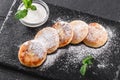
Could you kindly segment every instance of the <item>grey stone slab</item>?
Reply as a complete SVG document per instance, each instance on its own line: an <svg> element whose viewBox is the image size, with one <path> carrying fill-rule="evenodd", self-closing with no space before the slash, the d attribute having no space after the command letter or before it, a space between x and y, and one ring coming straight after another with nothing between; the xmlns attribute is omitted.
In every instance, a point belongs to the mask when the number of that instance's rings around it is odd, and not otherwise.
<svg viewBox="0 0 120 80"><path fill-rule="evenodd" d="M6 66L13 68L15 70L26 72L27 74L31 74L39 76L46 79L59 80L110 80L117 79L119 80L119 74L118 74L120 70L119 71L120 59L120 53L119 55L120 47L119 45L120 41L120 26L119 28L120 23L115 22L97 17L98 16L94 16L76 11L71 10L64 8L52 5L48 5L50 9L50 16L47 22L43 25L38 28L29 28L25 26L24 26L17 20L15 20L14 15L16 11L19 4L19 0L17 0L17 2L12 8L12 12L5 23L5 25L4 25L1 33L0 34L0 64ZM88 23L93 22L98 22L104 26L108 32L109 35L109 39L107 43L103 46L97 49L92 48L88 47L82 43L77 45L69 45L63 48L57 50L54 54L50 55L47 56L47 59L43 65L39 67L35 68L29 68L21 65L18 59L18 54L19 46L25 41L33 39L36 33L43 28L47 26L51 26L55 21L60 20L68 21L75 20L75 19L79 19L84 21ZM95 58L93 65L87 71L87 73L85 77L81 76L80 72L79 71L80 68L82 63L81 62L82 59L90 54L94 56ZM51 57L55 59L51 60Z"/></svg>
<svg viewBox="0 0 120 80"><path fill-rule="evenodd" d="M7 14L14 0L0 0L0 16L2 16L6 17Z"/></svg>
<svg viewBox="0 0 120 80"><path fill-rule="evenodd" d="M1 17L0 18L0 29L1 27L3 22L5 18Z"/></svg>
<svg viewBox="0 0 120 80"><path fill-rule="evenodd" d="M120 22L120 7L119 3L120 5L120 0L43 0L47 2L47 3L51 3L52 4L57 5L71 9L79 11L86 13L87 13L101 17L112 20Z"/></svg>
<svg viewBox="0 0 120 80"><path fill-rule="evenodd" d="M0 66L0 80L43 80L39 77L37 77L30 75L28 75L24 73L18 71L10 70L10 67L9 69L6 67L4 67Z"/></svg>

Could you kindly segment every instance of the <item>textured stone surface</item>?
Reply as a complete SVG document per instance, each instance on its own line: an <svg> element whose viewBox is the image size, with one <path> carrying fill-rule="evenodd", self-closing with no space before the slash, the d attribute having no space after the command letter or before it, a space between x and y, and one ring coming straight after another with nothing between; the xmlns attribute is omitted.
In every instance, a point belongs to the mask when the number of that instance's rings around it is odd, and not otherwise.
<svg viewBox="0 0 120 80"><path fill-rule="evenodd" d="M0 65L0 80L39 80L37 79L43 80L41 78L30 75L24 73L22 72L12 70L14 69L9 70L11 69L7 67L1 67Z"/></svg>
<svg viewBox="0 0 120 80"><path fill-rule="evenodd" d="M4 17L0 17L0 29L1 27L1 26L4 20Z"/></svg>
<svg viewBox="0 0 120 80"><path fill-rule="evenodd" d="M120 0L43 0L49 3L61 6L75 10L81 11L82 12L87 13L98 16L108 19L118 21L120 22L120 7L119 3L120 5Z"/></svg>
<svg viewBox="0 0 120 80"><path fill-rule="evenodd" d="M120 75L118 74L120 70L119 71L120 59L120 53L119 55L120 48L119 44L120 40L120 30L119 32L120 27L119 26L120 24L115 22L110 21L93 16L75 11L70 10L63 8L51 5L49 5L50 9L50 17L46 24L38 28L29 28L22 25L19 21L14 19L14 14L16 11L19 4L18 0L16 4L13 6L12 11L12 12L8 18L0 34L0 64L6 66L11 67L15 70L26 72L26 73L34 75L41 76L44 78L56 79L63 80L107 80L120 79L119 77ZM81 61L77 61L73 59L76 59L72 53L71 55L71 51L70 47L78 47L78 49L80 49L85 45L81 44L75 46L71 45L70 45L61 49L60 49L52 55L49 55L49 57L46 61L41 67L35 68L28 68L21 65L18 60L17 55L19 48L19 47L23 42L34 38L34 36L38 31L46 26L50 26L51 25L57 20L63 20L68 21L73 20L75 19L80 19L87 22L87 23L94 22L92 21L98 22L105 26L106 28L110 28L115 35L111 40L110 44L108 49L103 50L100 48L96 50L98 50L97 54L98 53L102 52L100 50L104 51L103 52L103 54L99 55L96 60L93 66L87 71L87 75L84 77L81 76L79 72L79 69L81 65ZM51 62L49 58L54 55L58 55L59 54L55 60L53 58L53 62L54 64L48 62ZM105 65L103 65L102 64L103 68L100 68L99 68L98 64L102 63L102 61L105 62ZM78 52L73 50L73 53L79 53L79 50ZM94 52L95 49L91 49L90 47L90 51L91 50ZM108 62L108 67L104 67ZM86 52L85 54L89 55L87 54L90 54ZM70 62L70 60L73 60L73 62ZM50 65L47 64L49 63Z"/></svg>
<svg viewBox="0 0 120 80"><path fill-rule="evenodd" d="M2 16L6 17L7 14L10 8L13 1L14 0L0 0L0 16Z"/></svg>

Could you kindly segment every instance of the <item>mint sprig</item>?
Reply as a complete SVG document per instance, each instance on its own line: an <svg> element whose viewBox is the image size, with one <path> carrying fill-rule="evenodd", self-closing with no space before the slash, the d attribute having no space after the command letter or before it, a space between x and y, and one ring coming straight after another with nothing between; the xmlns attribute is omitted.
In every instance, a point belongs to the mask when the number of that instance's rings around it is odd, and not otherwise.
<svg viewBox="0 0 120 80"><path fill-rule="evenodd" d="M32 5L31 8L31 10L37 10L36 6L34 5Z"/></svg>
<svg viewBox="0 0 120 80"><path fill-rule="evenodd" d="M32 5L32 0L28 0L28 5L27 3L28 7L29 9Z"/></svg>
<svg viewBox="0 0 120 80"><path fill-rule="evenodd" d="M17 11L16 15L15 13L15 18L18 19L24 18L27 14L28 10L26 9L22 10Z"/></svg>
<svg viewBox="0 0 120 80"><path fill-rule="evenodd" d="M88 56L82 60L82 64L83 64L80 69L80 72L83 77L86 73L87 69L89 65L93 64L92 61L94 58L92 56Z"/></svg>
<svg viewBox="0 0 120 80"><path fill-rule="evenodd" d="M17 19L21 19L25 17L28 13L28 9L30 9L34 11L34 10L38 10L37 9L35 5L32 5L33 0L22 0L23 4L24 4L25 8L24 10L18 10L15 15L16 20Z"/></svg>
<svg viewBox="0 0 120 80"><path fill-rule="evenodd" d="M28 0L22 0L23 4L24 4L25 8L28 8L28 2L29 4Z"/></svg>

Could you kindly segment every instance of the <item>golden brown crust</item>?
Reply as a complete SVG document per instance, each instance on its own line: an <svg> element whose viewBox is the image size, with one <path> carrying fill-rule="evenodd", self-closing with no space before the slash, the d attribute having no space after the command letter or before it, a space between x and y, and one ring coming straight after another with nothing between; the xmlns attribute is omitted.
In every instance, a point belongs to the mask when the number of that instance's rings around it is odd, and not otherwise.
<svg viewBox="0 0 120 80"><path fill-rule="evenodd" d="M59 46L59 36L56 30L57 29L55 29L51 27L47 27L39 31L36 35L34 39L36 39L42 42L43 44L43 46L44 44L46 49L47 47L47 53L50 54L57 50L57 49Z"/></svg>
<svg viewBox="0 0 120 80"><path fill-rule="evenodd" d="M89 31L87 36L84 40L83 42L88 46L96 48L99 47L103 46L106 42L108 38L108 34L104 27L97 23L90 23L89 26L89 30L88 28Z"/></svg>
<svg viewBox="0 0 120 80"><path fill-rule="evenodd" d="M18 57L19 60L21 64L25 65L23 66L32 67L37 67L41 65L42 65L42 64L46 59L47 52L43 49L43 53L40 54L42 54L41 58L38 54L39 53L33 53L32 50L29 50L30 44L31 46L31 41L26 41L28 42L23 43L20 48L19 50ZM40 44L40 46L41 46L41 45ZM36 47L36 49L37 49L37 48ZM42 49L42 48L41 47L41 49Z"/></svg>
<svg viewBox="0 0 120 80"><path fill-rule="evenodd" d="M75 20L71 22L70 23L71 27L72 25L73 31L73 38L71 42L73 44L77 44L83 41L86 36L87 36L88 32L88 27L87 23L84 22L80 20Z"/></svg>
<svg viewBox="0 0 120 80"><path fill-rule="evenodd" d="M57 22L53 25L53 29L54 28L58 31L60 43L59 41L59 47L63 47L69 44L71 41L73 37L73 30L71 26L71 25L66 22L60 21L61 22Z"/></svg>
<svg viewBox="0 0 120 80"><path fill-rule="evenodd" d="M41 34L42 36L42 31L40 31L42 30L38 31L34 38L34 39L38 39Z"/></svg>

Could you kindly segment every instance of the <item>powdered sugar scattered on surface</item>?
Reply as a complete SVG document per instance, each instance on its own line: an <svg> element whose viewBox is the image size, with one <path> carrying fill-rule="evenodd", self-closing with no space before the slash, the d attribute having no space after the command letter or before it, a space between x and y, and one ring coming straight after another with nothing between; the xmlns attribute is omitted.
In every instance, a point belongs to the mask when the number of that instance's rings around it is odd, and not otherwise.
<svg viewBox="0 0 120 80"><path fill-rule="evenodd" d="M56 66L58 70L63 71L67 73L69 73L72 67L73 69L72 73L73 72L76 72L76 69L80 68L80 66L82 59L84 59L86 56L91 55L99 62L96 67L102 69L114 66L114 64L112 63L110 63L109 58L109 56L113 54L111 51L115 50L114 49L114 47L116 47L116 51L114 51L114 54L120 53L119 52L119 42L115 41L118 39L119 41L120 39L117 34L116 29L117 28L112 28L111 26L107 26L107 25L103 23L102 25L103 25L108 33L108 39L107 43L103 46L99 48L91 48L82 43L81 43L78 45L69 45L69 48L65 49L58 49L57 52L56 52L53 54L47 56L47 60L45 62L40 68L41 72L42 71L46 70L52 67L53 65L54 67L57 61L60 64L56 65ZM59 17L55 20L52 20L53 23L60 21L68 21L65 19L61 19L63 18ZM61 59L61 56L65 56L65 58Z"/></svg>
<svg viewBox="0 0 120 80"><path fill-rule="evenodd" d="M103 69L109 65L107 64L101 63L103 64L98 64L97 67L99 68L103 68Z"/></svg>
<svg viewBox="0 0 120 80"><path fill-rule="evenodd" d="M63 21L61 22L65 21L60 17L59 17L55 20L51 20L53 24L54 23L58 22L61 21L59 22Z"/></svg>
<svg viewBox="0 0 120 80"><path fill-rule="evenodd" d="M53 64L54 66L54 63L58 60L60 56L64 55L66 51L65 49L61 49L59 50L55 53L51 55L47 55L47 59L43 65L42 64L41 70L47 69L48 68L52 66Z"/></svg>
<svg viewBox="0 0 120 80"><path fill-rule="evenodd" d="M108 34L109 34L109 38L106 44L100 48L95 49L93 48L88 47L82 43L80 45L74 46L70 46L68 50L68 54L69 53L67 58L69 62L66 63L68 64L72 64L72 65L76 63L79 63L80 64L83 58L87 57L88 55L92 55L97 61L97 58L101 55L104 55L102 56L103 58L105 53L106 55L107 53L107 56L111 55L111 49L114 44L112 40L113 37L115 37L114 33L109 29L111 28L107 28ZM109 65L107 58L105 59L107 60L102 61L98 60L100 63L100 64L97 65L104 64L104 67L108 67L106 66Z"/></svg>
<svg viewBox="0 0 120 80"><path fill-rule="evenodd" d="M63 49L58 49L58 51L53 55L49 55L46 61L42 67L40 68L43 69L47 69L55 64L55 62L59 60L59 62L62 61L62 62L64 61L64 64L62 66L58 66L59 68L59 70L64 70L65 72L69 72L70 68L69 70L69 67L79 68L79 64L78 66L77 63L80 64L81 64L82 59L89 55L92 55L95 59L99 61L99 64L96 66L99 68L105 68L109 66L113 66L114 65L109 65L113 63L109 63L109 62L108 58L107 58L106 59L102 61L101 59L100 61L98 57L102 57L101 58L105 56L103 55L108 55L106 56L109 57L112 53L111 54L111 49L113 46L117 46L114 44L116 42L111 39L117 38L116 37L115 30L111 30L108 25L107 27L106 25L106 29L108 33L108 37L109 35L107 43L103 46L99 48L91 48L82 43L81 43L78 45L69 45L69 48L67 49L61 50ZM66 59L65 60L58 59L59 57L63 55L63 54L66 55Z"/></svg>

